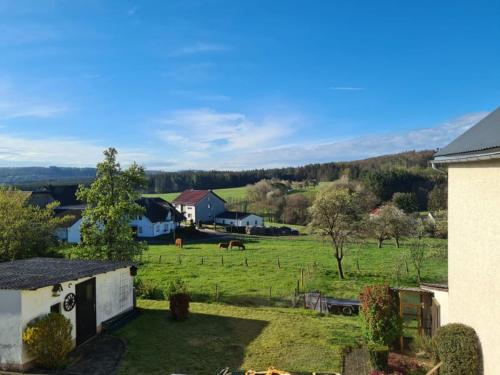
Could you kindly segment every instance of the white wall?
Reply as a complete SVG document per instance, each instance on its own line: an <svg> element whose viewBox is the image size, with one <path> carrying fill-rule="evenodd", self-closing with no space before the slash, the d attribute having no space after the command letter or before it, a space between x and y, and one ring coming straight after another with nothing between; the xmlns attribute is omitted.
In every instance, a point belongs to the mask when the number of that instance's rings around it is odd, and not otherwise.
<svg viewBox="0 0 500 375"><path fill-rule="evenodd" d="M449 322L459 322L470 326L476 330L481 342L484 359L484 375L497 375L500 370L500 325L498 321L500 313L500 242L500 161L476 162L449 165L448 174L449 187L448 192L448 223L449 229L448 252Z"/></svg>
<svg viewBox="0 0 500 375"><path fill-rule="evenodd" d="M9 364L17 364L21 363L22 340L21 319L21 292L13 290L0 290L0 370L6 370Z"/></svg>
<svg viewBox="0 0 500 375"><path fill-rule="evenodd" d="M64 309L62 304L66 296L70 293L75 293L76 284L85 281L91 278L83 278L62 283L63 290L58 297L52 296L52 286L45 287L35 290L11 291L0 290L0 363L21 364L27 363L33 359L22 345L22 333L28 323L35 318L49 313L51 306L61 302L61 314L70 320L73 327L72 338L76 341L76 307L67 313ZM129 267L96 275L96 319L98 331L103 322L133 308L133 278L130 274Z"/></svg>
<svg viewBox="0 0 500 375"><path fill-rule="evenodd" d="M259 216L252 214L248 216L241 219L235 220L237 219L232 219L216 218L216 223L225 225L240 226L245 226L243 227L249 226L253 227L254 226L263 226L263 218Z"/></svg>
<svg viewBox="0 0 500 375"><path fill-rule="evenodd" d="M170 233L174 229L175 225L169 213L168 221L164 221L153 223L145 216L141 216L140 219L136 219L131 221L129 225L137 227L137 236L142 237L155 237L161 235Z"/></svg>

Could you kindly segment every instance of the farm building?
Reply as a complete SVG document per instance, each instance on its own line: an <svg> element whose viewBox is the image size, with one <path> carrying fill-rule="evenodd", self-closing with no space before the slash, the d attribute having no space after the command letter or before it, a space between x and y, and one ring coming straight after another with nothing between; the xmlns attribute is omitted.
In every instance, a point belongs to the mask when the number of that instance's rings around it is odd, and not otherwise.
<svg viewBox="0 0 500 375"><path fill-rule="evenodd" d="M263 226L263 218L260 216L251 213L230 211L226 211L216 216L215 221L218 224L233 226L244 227Z"/></svg>
<svg viewBox="0 0 500 375"><path fill-rule="evenodd" d="M184 219L183 215L178 212L173 205L161 198L146 198L142 197L138 202L145 210L144 214L130 221L130 225L134 230L137 236L149 238L171 233L180 223ZM79 243L81 238L80 230L82 222L82 215L85 205L75 205L71 206L58 206L55 211L57 216L71 216L72 218L65 226L56 230L56 236L61 240L70 243Z"/></svg>
<svg viewBox="0 0 500 375"><path fill-rule="evenodd" d="M205 223L213 223L217 215L222 214L225 210L225 200L220 197L211 190L187 190L182 193L172 202L176 209L184 215L186 219L196 224Z"/></svg>
<svg viewBox="0 0 500 375"><path fill-rule="evenodd" d="M22 341L22 334L27 324L35 318L53 312L62 314L72 322L72 337L75 346L85 342L101 330L103 323L131 312L134 308L133 280L136 270L131 262L71 260L54 258L33 258L24 260L0 263L0 370L24 370L32 366L33 358L27 353Z"/></svg>
<svg viewBox="0 0 500 375"><path fill-rule="evenodd" d="M500 195L498 191L500 184L500 109L497 109L448 145L437 152L432 162L434 168L448 173L448 298L441 298L441 310L446 303L447 321L462 323L474 328L481 342L485 375L498 374L500 367L500 326L497 321L500 314L500 300L494 297L500 295L500 253L498 248L500 241Z"/></svg>

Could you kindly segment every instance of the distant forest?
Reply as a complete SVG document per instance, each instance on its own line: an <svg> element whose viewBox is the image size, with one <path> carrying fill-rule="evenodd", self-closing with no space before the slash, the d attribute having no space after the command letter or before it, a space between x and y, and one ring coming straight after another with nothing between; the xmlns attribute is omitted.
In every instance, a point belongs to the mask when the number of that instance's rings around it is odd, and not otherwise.
<svg viewBox="0 0 500 375"><path fill-rule="evenodd" d="M435 151L426 150L424 151L413 151L390 155L386 155L352 162L337 162L310 164L298 167L294 167L237 171L197 171L159 172L149 176L148 192L157 193L177 192L192 188L199 189L217 189L243 186L255 183L263 179L276 179L292 181L303 181L307 180L316 182L333 181L346 174L353 180L365 179L375 172L405 171L402 183L410 183L423 180L432 180L441 178L428 165ZM370 176L372 180L378 176Z"/></svg>
<svg viewBox="0 0 500 375"><path fill-rule="evenodd" d="M243 171L186 171L172 172L148 171L148 193L161 193L176 192L191 188L198 189L217 189L244 186L248 184L253 184L263 179L276 179L292 181L311 181L318 182L335 180L346 174L353 179L378 179L377 172L398 171L398 178L403 184L427 181L435 183L442 177L431 170L428 163L435 151L429 150L423 151L412 151L391 155L387 155L351 162L337 162L310 164L298 167L247 170ZM46 167L5 167L0 169L0 184L11 185L26 189L33 189L47 185L88 184L95 178L96 168Z"/></svg>

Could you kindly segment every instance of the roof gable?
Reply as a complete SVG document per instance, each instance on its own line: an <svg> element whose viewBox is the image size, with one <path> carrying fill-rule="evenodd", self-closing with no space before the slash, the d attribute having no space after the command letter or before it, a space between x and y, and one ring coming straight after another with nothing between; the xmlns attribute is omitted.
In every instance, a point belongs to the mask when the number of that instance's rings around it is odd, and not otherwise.
<svg viewBox="0 0 500 375"><path fill-rule="evenodd" d="M500 148L500 108L498 108L492 112L449 144L438 151L435 155L436 158L453 156L467 154L481 154L487 151L491 151L494 149Z"/></svg>
<svg viewBox="0 0 500 375"><path fill-rule="evenodd" d="M211 190L196 190L190 189L192 190L187 190L181 193L178 197L173 200L173 203L180 204L191 205L195 205L203 199L209 194L211 194L226 204L226 201L216 194Z"/></svg>
<svg viewBox="0 0 500 375"><path fill-rule="evenodd" d="M161 198L157 197L143 197L138 200L138 204L140 204L145 210L144 216L146 217L153 223L165 221L167 217L169 212L170 212L175 221L180 221L184 220L183 215L176 210L174 206L167 201Z"/></svg>

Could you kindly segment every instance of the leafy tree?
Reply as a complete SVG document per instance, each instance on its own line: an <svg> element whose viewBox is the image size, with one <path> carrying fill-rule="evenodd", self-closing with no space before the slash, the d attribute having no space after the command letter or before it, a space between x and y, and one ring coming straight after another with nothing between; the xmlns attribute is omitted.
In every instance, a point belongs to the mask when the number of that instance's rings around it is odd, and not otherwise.
<svg viewBox="0 0 500 375"><path fill-rule="evenodd" d="M289 224L306 225L308 221L308 209L310 206L310 202L308 198L302 194L298 193L287 196L285 202L285 206L283 210L283 222Z"/></svg>
<svg viewBox="0 0 500 375"><path fill-rule="evenodd" d="M52 203L45 207L38 207L29 204L29 194L21 191L4 188L0 188L0 261L14 260L16 259L47 255L51 248L58 243L54 234L56 229L64 224L70 217L60 218L54 216L54 209L58 206L57 202Z"/></svg>
<svg viewBox="0 0 500 375"><path fill-rule="evenodd" d="M391 215L390 210L388 206L382 206L376 214L371 214L366 223L367 229L368 234L376 238L378 243L378 248L382 248L383 242L391 237L390 224Z"/></svg>
<svg viewBox="0 0 500 375"><path fill-rule="evenodd" d="M84 211L81 231L82 237L80 252L83 257L94 259L129 260L141 253L145 245L134 240L134 234L129 225L130 220L143 214L143 208L136 202L140 197L140 190L144 188L146 184L144 168L134 163L124 171L116 160L117 152L113 147L104 151L105 160L97 165L97 171L96 180L88 187L80 186L76 198L86 203L87 207Z"/></svg>
<svg viewBox="0 0 500 375"><path fill-rule="evenodd" d="M418 203L416 195L413 193L406 193L398 192L393 195L392 201L395 206L408 213L412 213L418 211Z"/></svg>
<svg viewBox="0 0 500 375"><path fill-rule="evenodd" d="M428 194L428 208L433 211L446 210L447 208L447 185L436 185Z"/></svg>
<svg viewBox="0 0 500 375"><path fill-rule="evenodd" d="M330 185L324 188L319 191L310 210L311 218L310 226L314 231L331 240L338 269L339 279L344 279L344 275L342 263L345 253L345 246L350 239L359 232L363 209L363 202L365 202L362 192L353 189L348 187Z"/></svg>

